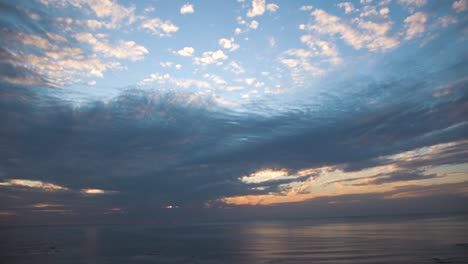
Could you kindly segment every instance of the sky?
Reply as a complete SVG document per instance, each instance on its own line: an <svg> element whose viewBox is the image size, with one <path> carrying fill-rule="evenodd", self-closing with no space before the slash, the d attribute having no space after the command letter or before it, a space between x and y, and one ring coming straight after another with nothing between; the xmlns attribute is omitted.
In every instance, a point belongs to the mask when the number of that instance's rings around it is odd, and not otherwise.
<svg viewBox="0 0 468 264"><path fill-rule="evenodd" d="M409 213L468 212L468 0L265 1L261 0L204 1L44 0L0 0L0 225L103 223L161 223L202 220L363 215Z"/></svg>

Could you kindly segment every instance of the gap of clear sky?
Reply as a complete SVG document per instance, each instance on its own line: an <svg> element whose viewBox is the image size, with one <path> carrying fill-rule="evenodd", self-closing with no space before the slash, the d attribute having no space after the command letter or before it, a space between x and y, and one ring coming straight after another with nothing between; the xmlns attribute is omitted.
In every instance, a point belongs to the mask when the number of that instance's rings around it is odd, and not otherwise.
<svg viewBox="0 0 468 264"><path fill-rule="evenodd" d="M208 219L246 217L345 215L397 212L433 212L466 211L468 188L468 65L467 61L468 19L468 0L267 1L263 0L228 1L21 0L0 2L1 49L0 54L0 224L107 222L111 223L152 222L164 219Z"/></svg>

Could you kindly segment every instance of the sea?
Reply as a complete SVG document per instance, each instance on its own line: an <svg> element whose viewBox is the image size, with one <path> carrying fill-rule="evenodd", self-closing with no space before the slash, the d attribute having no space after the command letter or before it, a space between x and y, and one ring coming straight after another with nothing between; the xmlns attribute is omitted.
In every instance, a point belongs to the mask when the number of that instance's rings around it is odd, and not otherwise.
<svg viewBox="0 0 468 264"><path fill-rule="evenodd" d="M285 263L390 263L468 263L468 215L441 216L437 215L424 216L397 216L331 218L218 222L197 223L180 225L92 225L56 226L0 227L0 263L18 264L23 263L160 263L213 263L243 263L247 264L264 263L276 264Z"/></svg>

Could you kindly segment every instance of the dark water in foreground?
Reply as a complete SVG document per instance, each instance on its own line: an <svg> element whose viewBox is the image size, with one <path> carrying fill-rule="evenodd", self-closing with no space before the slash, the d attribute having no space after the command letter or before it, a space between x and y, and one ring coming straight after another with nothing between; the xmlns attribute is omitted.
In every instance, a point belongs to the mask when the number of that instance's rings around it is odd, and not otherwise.
<svg viewBox="0 0 468 264"><path fill-rule="evenodd" d="M0 263L201 263L399 263L468 263L468 219L465 215L455 217L400 217L396 219L372 218L270 221L207 224L201 225L160 227L156 226L96 226L0 228Z"/></svg>

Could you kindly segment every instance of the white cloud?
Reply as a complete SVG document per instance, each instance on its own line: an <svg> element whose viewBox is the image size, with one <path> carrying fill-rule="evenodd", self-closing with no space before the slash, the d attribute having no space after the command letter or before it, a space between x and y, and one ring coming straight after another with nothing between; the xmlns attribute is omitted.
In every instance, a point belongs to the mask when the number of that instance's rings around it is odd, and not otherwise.
<svg viewBox="0 0 468 264"><path fill-rule="evenodd" d="M149 76L138 83L140 85L145 86L143 85L148 85L152 83L164 84L167 85L172 85L176 87L183 88L195 87L202 88L211 88L211 86L209 82L199 80L191 79L179 79L171 77L169 74L164 74L154 73Z"/></svg>
<svg viewBox="0 0 468 264"><path fill-rule="evenodd" d="M421 7L427 3L427 0L398 0L398 3L407 9L411 12L414 12L415 8L417 8Z"/></svg>
<svg viewBox="0 0 468 264"><path fill-rule="evenodd" d="M337 6L341 8L344 8L345 9L345 13L348 14L354 11L355 9L352 3L348 2L342 2L344 3L339 3Z"/></svg>
<svg viewBox="0 0 468 264"><path fill-rule="evenodd" d="M99 39L89 33L79 33L74 36L76 40L80 42L89 44L95 52L102 53L106 57L112 57L120 59L126 59L134 61L142 60L148 52L146 48L140 45L133 41L119 41L115 44L109 44L107 40L103 38Z"/></svg>
<svg viewBox="0 0 468 264"><path fill-rule="evenodd" d="M363 4L369 4L373 1L371 0L360 0L360 3Z"/></svg>
<svg viewBox="0 0 468 264"><path fill-rule="evenodd" d="M355 19L360 29L354 29L347 23L343 21L338 17L329 14L323 10L317 9L310 14L315 18L315 23L311 23L303 26L303 29L311 30L322 35L327 35L331 37L338 35L342 40L356 49L360 49L364 47L372 51L379 51L377 50L385 51L396 47L399 43L396 37L391 37L386 35L391 27L391 22L384 22L380 24L374 22L366 21L359 19Z"/></svg>
<svg viewBox="0 0 468 264"><path fill-rule="evenodd" d="M243 32L242 31L240 28L236 28L235 31L236 36L237 35Z"/></svg>
<svg viewBox="0 0 468 264"><path fill-rule="evenodd" d="M252 9L249 10L247 14L248 17L252 17L259 16L264 14L266 8L265 3L267 1L263 0L252 0Z"/></svg>
<svg viewBox="0 0 468 264"><path fill-rule="evenodd" d="M244 80L246 84L251 85L257 80L254 78L245 78Z"/></svg>
<svg viewBox="0 0 468 264"><path fill-rule="evenodd" d="M245 71L243 67L238 63L234 61L231 61L227 66L225 69L228 70L237 75L244 73L245 73Z"/></svg>
<svg viewBox="0 0 468 264"><path fill-rule="evenodd" d="M201 57L195 59L195 63L198 64L206 65L215 63L219 65L223 63L220 61L228 59L228 57L222 50L218 50L216 51L208 51L203 53Z"/></svg>
<svg viewBox="0 0 468 264"><path fill-rule="evenodd" d="M444 27L448 27L449 25L457 23L457 18L454 16L442 16L444 17L439 17L436 23L437 26Z"/></svg>
<svg viewBox="0 0 468 264"><path fill-rule="evenodd" d="M276 12L279 8L279 6L277 4L271 3L266 5L266 9L271 12Z"/></svg>
<svg viewBox="0 0 468 264"><path fill-rule="evenodd" d="M180 13L183 14L190 14L195 12L194 10L194 6L191 4L184 4L180 9Z"/></svg>
<svg viewBox="0 0 468 264"><path fill-rule="evenodd" d="M253 29L257 29L258 28L259 24L256 20L255 20L251 21L251 22L249 26L249 28Z"/></svg>
<svg viewBox="0 0 468 264"><path fill-rule="evenodd" d="M160 66L164 68L168 68L172 67L173 63L174 62L170 62L168 61L166 62L160 62Z"/></svg>
<svg viewBox="0 0 468 264"><path fill-rule="evenodd" d="M307 77L311 76L313 77L322 75L326 72L324 70L312 64L310 60L313 54L309 51L302 49L289 49L279 58L279 62L288 67L291 72L291 77L295 84L300 86L304 84Z"/></svg>
<svg viewBox="0 0 468 264"><path fill-rule="evenodd" d="M324 61L328 62L328 63L336 65L341 63L342 59L340 58L339 53L334 43L314 38L310 35L303 35L300 39L302 43L305 43L314 53L314 55L321 57Z"/></svg>
<svg viewBox="0 0 468 264"><path fill-rule="evenodd" d="M426 25L428 17L427 13L422 12L418 12L408 17L404 20L406 31L406 33L405 40L409 40L415 37L419 36L424 33L426 29Z"/></svg>
<svg viewBox="0 0 468 264"><path fill-rule="evenodd" d="M362 10L359 15L361 16L359 17L366 17L377 16L379 14L374 6L364 6Z"/></svg>
<svg viewBox="0 0 468 264"><path fill-rule="evenodd" d="M225 49L229 49L227 50L233 51L237 50L240 46L239 44L234 43L234 39L232 37L231 39L221 38L218 43L220 43L218 44L224 48Z"/></svg>
<svg viewBox="0 0 468 264"><path fill-rule="evenodd" d="M143 12L146 13L150 13L155 11L155 8L152 6L146 6L148 7L144 8Z"/></svg>
<svg viewBox="0 0 468 264"><path fill-rule="evenodd" d="M58 86L65 86L74 83L86 83L80 78L85 77L103 77L103 73L109 69L123 69L120 63L114 61L104 62L95 55L88 56L81 48L70 46L70 44L62 45L69 41L62 36L54 33L47 33L47 38L34 35L29 35L21 33L13 34L13 40L17 40L22 45L33 46L39 49L39 53L11 52L14 56L10 59L10 63L17 65L27 65L27 67L36 73L42 78L1 78L6 81L25 85L44 84L44 80L47 80L47 85ZM106 40L99 40L88 33L82 33L90 35L81 35L77 37L84 42L90 44L94 52L101 53L106 57L123 58L134 60L142 59L147 52L145 48L130 41L126 42L122 41L114 45L109 45Z"/></svg>
<svg viewBox="0 0 468 264"><path fill-rule="evenodd" d="M388 7L383 7L385 8L382 8L379 10L379 14L385 17L389 14L390 11Z"/></svg>
<svg viewBox="0 0 468 264"><path fill-rule="evenodd" d="M313 7L312 5L305 5L301 6L299 10L304 11L310 11L314 8Z"/></svg>
<svg viewBox="0 0 468 264"><path fill-rule="evenodd" d="M177 51L177 54L181 56L188 57L192 56L194 52L194 48L192 47L185 47L182 49Z"/></svg>
<svg viewBox="0 0 468 264"><path fill-rule="evenodd" d="M164 21L158 18L153 18L155 19L144 20L140 27L149 30L152 34L160 36L160 37L169 36L173 33L177 32L179 28L168 20Z"/></svg>
<svg viewBox="0 0 468 264"><path fill-rule="evenodd" d="M457 13L465 11L468 9L468 0L458 0L452 4L452 7Z"/></svg>
<svg viewBox="0 0 468 264"><path fill-rule="evenodd" d="M183 67L182 66L181 64L177 64L173 67L175 67L175 69L179 70Z"/></svg>
<svg viewBox="0 0 468 264"><path fill-rule="evenodd" d="M60 8L64 8L70 5L74 7L82 10L88 7L97 17L102 18L109 18L113 28L117 28L122 21L126 20L129 25L133 23L138 19L135 15L135 6L126 7L117 3L116 1L110 0L98 0L100 1L92 0L40 0L38 1L47 6L52 6ZM88 10L84 10L85 12L89 12Z"/></svg>
<svg viewBox="0 0 468 264"><path fill-rule="evenodd" d="M138 84L143 85L144 85L148 83L156 82L161 84L164 83L171 78L169 74L166 74L162 75L158 73L153 73L155 74L150 74L150 76L144 79Z"/></svg>
<svg viewBox="0 0 468 264"><path fill-rule="evenodd" d="M213 74L205 74L203 77L210 80L215 84L218 86L223 86L227 85L227 83L224 79L217 75Z"/></svg>

